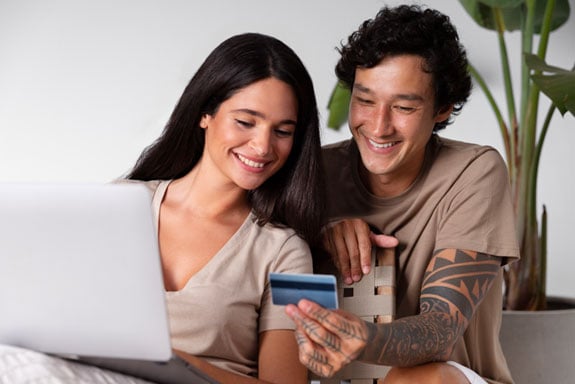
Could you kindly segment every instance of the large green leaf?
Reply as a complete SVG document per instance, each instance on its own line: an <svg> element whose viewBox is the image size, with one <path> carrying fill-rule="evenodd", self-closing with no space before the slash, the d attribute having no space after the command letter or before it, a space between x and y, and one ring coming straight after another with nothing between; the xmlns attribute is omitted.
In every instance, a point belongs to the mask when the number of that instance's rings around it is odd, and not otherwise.
<svg viewBox="0 0 575 384"><path fill-rule="evenodd" d="M549 97L563 116L568 111L575 116L575 70L568 70L549 65L537 56L530 54L525 54L525 60L528 67L533 70L541 72L532 75L531 77L543 93Z"/></svg>
<svg viewBox="0 0 575 384"><path fill-rule="evenodd" d="M523 19L526 13L525 8L525 0L460 0L460 2L469 15L474 19L476 23L482 27L492 30L496 30L496 25L494 17L493 8L499 8L502 13L506 31L513 31L520 30L524 24ZM564 24L569 19L570 13L570 9L569 0L556 0L551 26L551 30L555 30ZM546 4L547 0L536 0L536 7L534 25L534 29L536 33L540 32Z"/></svg>
<svg viewBox="0 0 575 384"><path fill-rule="evenodd" d="M516 8L516 7L525 3L525 0L478 0L478 2L483 4L489 7L510 8Z"/></svg>
<svg viewBox="0 0 575 384"><path fill-rule="evenodd" d="M337 82L330 97L327 108L329 112L328 117L327 126L335 130L339 130L341 126L347 122L349 105L351 94L350 89L341 82Z"/></svg>
<svg viewBox="0 0 575 384"><path fill-rule="evenodd" d="M492 30L497 30L494 15L493 8L500 8L502 12L505 25L505 28L510 31L519 30L522 24L521 19L523 15L524 0L503 0L499 1L495 0L460 0L460 2L469 15L473 18L478 25L484 28Z"/></svg>
<svg viewBox="0 0 575 384"><path fill-rule="evenodd" d="M551 23L551 32L557 29L567 22L570 16L570 7L569 0L556 0ZM534 25L534 29L537 33L541 30L546 4L546 0L536 0L536 7Z"/></svg>

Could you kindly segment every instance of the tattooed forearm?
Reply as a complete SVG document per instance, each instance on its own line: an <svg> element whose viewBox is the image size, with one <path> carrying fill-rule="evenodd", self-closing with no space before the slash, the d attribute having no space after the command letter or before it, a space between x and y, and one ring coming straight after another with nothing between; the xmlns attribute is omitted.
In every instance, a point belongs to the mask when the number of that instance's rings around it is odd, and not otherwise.
<svg viewBox="0 0 575 384"><path fill-rule="evenodd" d="M444 354L454 342L456 335L451 326L452 321L451 317L443 313L429 313L400 319L388 324L369 324L375 330L376 336L368 343L359 360L373 363L394 366L412 366L428 362L442 360L446 358Z"/></svg>
<svg viewBox="0 0 575 384"><path fill-rule="evenodd" d="M481 253L451 249L436 252L426 271L421 291L420 304L420 314L396 320L388 324L369 325L370 340L359 359L364 361L395 366L410 366L449 358L452 349L456 341L465 330L476 308L480 303L491 286L500 270L500 259Z"/></svg>

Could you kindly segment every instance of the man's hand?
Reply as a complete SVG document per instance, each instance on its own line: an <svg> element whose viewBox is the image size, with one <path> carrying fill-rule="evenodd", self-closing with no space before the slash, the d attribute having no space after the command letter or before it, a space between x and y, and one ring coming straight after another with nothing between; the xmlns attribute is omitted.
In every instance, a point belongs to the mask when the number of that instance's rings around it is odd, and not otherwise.
<svg viewBox="0 0 575 384"><path fill-rule="evenodd" d="M296 325L295 333L299 349L300 362L317 374L323 377L330 377L346 365L357 358L365 347L368 339L369 330L367 323L356 316L344 311L326 309L313 302L303 299L296 306L291 304L286 307L286 312L292 319Z"/></svg>
<svg viewBox="0 0 575 384"><path fill-rule="evenodd" d="M373 233L366 222L360 219L345 219L327 227L324 231L323 236L323 245L325 249L331 256L342 277L345 284L350 284L361 280L362 276L370 272L372 251L372 245L384 248L392 248L398 245L398 240L392 236L380 235Z"/></svg>

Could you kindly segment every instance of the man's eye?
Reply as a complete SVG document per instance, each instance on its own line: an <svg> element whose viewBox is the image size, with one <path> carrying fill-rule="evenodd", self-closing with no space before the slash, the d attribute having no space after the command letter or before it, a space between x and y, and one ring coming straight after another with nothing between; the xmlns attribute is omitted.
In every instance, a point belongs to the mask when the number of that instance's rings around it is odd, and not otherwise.
<svg viewBox="0 0 575 384"><path fill-rule="evenodd" d="M358 97L356 97L357 102L361 104L367 105L371 105L374 104L372 100Z"/></svg>
<svg viewBox="0 0 575 384"><path fill-rule="evenodd" d="M364 95L356 94L357 93L352 93L352 97L351 99L352 103L355 103L365 105L370 105L374 104L373 100L369 98L364 97Z"/></svg>
<svg viewBox="0 0 575 384"><path fill-rule="evenodd" d="M396 109L401 112L406 113L410 113L416 110L417 109L413 107L403 106L395 106Z"/></svg>

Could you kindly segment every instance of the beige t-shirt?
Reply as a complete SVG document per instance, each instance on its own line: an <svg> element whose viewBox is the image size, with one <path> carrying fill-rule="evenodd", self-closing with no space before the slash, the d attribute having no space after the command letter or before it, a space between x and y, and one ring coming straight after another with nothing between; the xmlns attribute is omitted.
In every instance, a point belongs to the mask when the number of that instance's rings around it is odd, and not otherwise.
<svg viewBox="0 0 575 384"><path fill-rule="evenodd" d="M323 152L327 178L329 217L335 220L347 217L361 217L384 233L394 235L399 241L396 258L397 272L396 303L396 318L418 314L420 292L425 270L435 250L449 248L471 250L501 257L504 264L519 256L507 171L501 156L493 148L454 141L433 135L428 146L423 170L414 183L401 195L391 198L379 198L371 194L360 180L357 170L361 159L354 141L346 141L325 147ZM499 342L502 302L502 272L478 308L462 338L457 341L454 352L450 359L470 368L492 383L508 383L512 382Z"/></svg>
<svg viewBox="0 0 575 384"><path fill-rule="evenodd" d="M312 273L311 253L307 243L295 234L293 230L270 225L260 226L255 223L253 214L250 214L240 228L208 264L193 276L181 291L166 292L172 344L173 348L198 356L219 367L238 373L253 376L257 375L259 333L267 330L294 329L294 324L284 312L284 307L272 305L268 276L269 272ZM161 202L170 181L152 181L146 183L153 195L153 205L157 224Z"/></svg>

